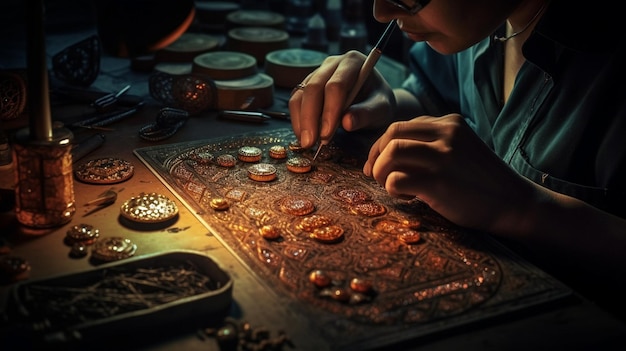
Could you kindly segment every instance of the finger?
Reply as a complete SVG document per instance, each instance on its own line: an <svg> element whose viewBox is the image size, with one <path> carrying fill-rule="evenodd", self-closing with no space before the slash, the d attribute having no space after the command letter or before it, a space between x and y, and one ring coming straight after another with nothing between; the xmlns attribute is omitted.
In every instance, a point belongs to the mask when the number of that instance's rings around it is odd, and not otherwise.
<svg viewBox="0 0 626 351"><path fill-rule="evenodd" d="M363 172L366 176L371 177L372 177L372 169L375 162L380 154L382 150L379 145L381 141L380 137L379 139L374 142L370 149L368 156L368 158L365 163L363 167Z"/></svg>
<svg viewBox="0 0 626 351"><path fill-rule="evenodd" d="M301 112L302 104L302 97L308 81L315 72L312 72L303 79L297 86L293 88L288 103L290 114L290 118L293 131L299 141L301 138L301 122L302 116Z"/></svg>
<svg viewBox="0 0 626 351"><path fill-rule="evenodd" d="M341 127L347 131L354 131L365 128L379 128L390 124L393 112L389 108L387 101L382 95L375 95L368 98L367 104L361 103L355 103L346 110L341 119Z"/></svg>
<svg viewBox="0 0 626 351"><path fill-rule="evenodd" d="M344 59L340 61L334 73L328 80L325 85L325 93L326 99L323 110L320 131L320 138L328 140L332 137L342 121L345 117L347 125L350 123L351 116L345 114L352 102L347 100L358 77L359 69L363 63L365 57L361 53L355 52L349 52Z"/></svg>
<svg viewBox="0 0 626 351"><path fill-rule="evenodd" d="M423 186L424 182L419 179L413 174L413 175L406 172L398 171L392 171L387 177L384 187L390 196L406 200L410 200L419 197L424 200L423 196L418 187L417 183Z"/></svg>
<svg viewBox="0 0 626 351"><path fill-rule="evenodd" d="M436 122L442 121L440 117L421 116L408 121L400 121L392 123L381 137L382 149L390 140L397 139L410 139L428 142L436 140L441 137L441 124Z"/></svg>
<svg viewBox="0 0 626 351"><path fill-rule="evenodd" d="M298 91L294 91L291 96L288 102L289 111L290 115L290 119L293 131L297 139L300 140L300 134L301 128L300 117L301 95Z"/></svg>
<svg viewBox="0 0 626 351"><path fill-rule="evenodd" d="M320 128L319 135L321 139L326 140L331 139L336 129L339 126L340 120L343 114L343 107L346 95L344 82L333 79L327 82L325 86L325 92L326 100L324 104L319 128Z"/></svg>
<svg viewBox="0 0 626 351"><path fill-rule="evenodd" d="M425 116L415 118L410 121L395 122L391 124L382 136L377 139L370 149L367 160L364 165L363 170L364 174L368 176L372 176L372 168L381 153L393 139L407 139L428 142L436 140L440 133L432 122L434 118Z"/></svg>
<svg viewBox="0 0 626 351"><path fill-rule="evenodd" d="M389 179L390 173L399 172L416 177L420 177L421 181L417 182L415 178L411 180L416 182L411 186L426 186L423 179L429 179L439 171L435 160L442 159L441 154L436 146L430 142L425 142L406 139L394 139L384 148L372 166L372 177L380 184L384 186L390 192L397 194L406 194L408 190L416 191L416 189L407 188L405 183L397 184L393 182L393 179ZM401 180L406 179L402 176Z"/></svg>
<svg viewBox="0 0 626 351"><path fill-rule="evenodd" d="M305 148L312 147L316 142L319 135L319 131L320 119L322 114L322 110L325 103L324 84L326 78L322 71L315 76L311 77L307 82L306 86L299 96L301 96L300 111L300 117L299 121L300 125L300 138L301 146Z"/></svg>
<svg viewBox="0 0 626 351"><path fill-rule="evenodd" d="M290 102L290 109L292 113L292 118L296 117L292 124L300 141L301 146L308 148L313 146L316 142L320 133L319 129L322 117L322 111L326 103L325 89L327 81L332 77L335 72L336 67L340 60L334 57L326 59L322 65L303 80L304 88L294 93Z"/></svg>

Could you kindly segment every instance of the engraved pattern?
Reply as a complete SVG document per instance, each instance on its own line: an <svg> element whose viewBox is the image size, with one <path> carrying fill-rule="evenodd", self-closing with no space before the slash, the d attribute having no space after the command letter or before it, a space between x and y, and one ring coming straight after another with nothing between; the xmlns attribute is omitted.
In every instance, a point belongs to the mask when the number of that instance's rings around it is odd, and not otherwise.
<svg viewBox="0 0 626 351"><path fill-rule="evenodd" d="M26 83L22 77L18 74L7 71L0 71L0 120L10 120L16 118L23 113L26 106Z"/></svg>
<svg viewBox="0 0 626 351"><path fill-rule="evenodd" d="M78 166L74 173L78 180L89 183L102 184L110 184L122 182L130 178L134 173L134 166L128 161L113 157L103 157L105 158L92 159Z"/></svg>
<svg viewBox="0 0 626 351"><path fill-rule="evenodd" d="M164 195L153 193L140 193L140 194L131 198L123 203L120 209L120 214L129 220L144 223L157 223L166 221L172 218L178 214L178 209L175 203Z"/></svg>
<svg viewBox="0 0 626 351"><path fill-rule="evenodd" d="M288 172L284 159L269 158L267 150L275 144L292 145L294 138L290 129L281 129L269 132L139 149L134 152L167 182L201 217L211 231L270 288L298 303L293 306L314 315L322 333L340 346L358 347L358 343L367 343L368 347L385 342L417 336L546 301L569 294L567 288L513 254L486 235L467 232L451 224L419 201L403 201L391 198L377 183L362 174L360 160L342 152L342 147L329 148L332 156L316 163L312 172L301 174ZM199 148L214 155L234 153L242 146L255 146L265 151L260 162L272 164L277 168L277 178L271 182L256 182L245 176L246 163L240 162L231 169L214 164L188 163L189 155ZM306 199L314 205L312 214L296 215L281 212L281 201L294 198ZM341 240L327 242L316 240L309 235L317 220L320 228L333 226L335 233L342 231ZM234 191L245 195L233 202L227 211L215 212L209 205L211 198L228 196ZM375 204L387 210L372 217L353 210L355 204ZM332 281L331 287L321 288L311 282L310 274L320 271ZM367 294L350 289L353 279L370 284L371 293ZM259 234L264 225L281 234L278 240L266 240ZM312 158L312 151L288 148L290 155Z"/></svg>
<svg viewBox="0 0 626 351"><path fill-rule="evenodd" d="M52 69L56 77L60 80L67 83L86 87L91 85L99 75L101 55L100 40L97 35L93 35L69 46L57 53L52 58Z"/></svg>

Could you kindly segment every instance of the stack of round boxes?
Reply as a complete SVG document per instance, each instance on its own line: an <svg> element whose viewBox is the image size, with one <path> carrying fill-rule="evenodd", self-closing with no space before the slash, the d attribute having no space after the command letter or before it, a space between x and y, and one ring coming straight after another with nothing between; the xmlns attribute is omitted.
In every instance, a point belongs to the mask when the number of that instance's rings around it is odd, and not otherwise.
<svg viewBox="0 0 626 351"><path fill-rule="evenodd" d="M155 71L176 76L190 74L195 74L209 78L214 82L217 96L213 108L219 110L254 108L270 108L274 102L274 86L289 89L301 82L308 74L318 67L327 56L327 53L298 48L290 48L290 36L285 30L285 18L281 14L264 10L246 10L232 6L226 7L229 11L225 16L223 27L226 32L225 38L215 35L200 33L186 33L178 40L155 54ZM196 21L204 19L211 9L198 13ZM264 65L265 72L259 71Z"/></svg>

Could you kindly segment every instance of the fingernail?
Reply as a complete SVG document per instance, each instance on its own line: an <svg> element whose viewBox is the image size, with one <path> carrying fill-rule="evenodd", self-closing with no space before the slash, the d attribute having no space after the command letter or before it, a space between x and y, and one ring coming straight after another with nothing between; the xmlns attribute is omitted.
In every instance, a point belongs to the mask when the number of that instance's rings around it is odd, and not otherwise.
<svg viewBox="0 0 626 351"><path fill-rule="evenodd" d="M371 176L371 167L369 163L370 162L366 162L363 167L363 172L367 177Z"/></svg>
<svg viewBox="0 0 626 351"><path fill-rule="evenodd" d="M323 119L320 128L320 135L327 135L331 134L330 127L330 125L324 120Z"/></svg>
<svg viewBox="0 0 626 351"><path fill-rule="evenodd" d="M301 146L305 147L309 147L312 142L312 136L310 131L306 130L305 130L301 132L301 141L300 139Z"/></svg>

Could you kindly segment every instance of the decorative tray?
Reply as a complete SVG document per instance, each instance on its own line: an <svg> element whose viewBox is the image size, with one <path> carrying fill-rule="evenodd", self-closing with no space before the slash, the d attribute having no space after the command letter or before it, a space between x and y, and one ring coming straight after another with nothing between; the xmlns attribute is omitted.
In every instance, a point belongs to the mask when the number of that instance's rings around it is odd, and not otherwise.
<svg viewBox="0 0 626 351"><path fill-rule="evenodd" d="M229 274L222 270L217 263L203 253L185 250L178 250L139 256L101 265L97 269L43 279L20 282L12 287L9 305L12 310L7 314L13 329L25 331L43 344L70 342L78 340L93 341L107 336L126 333L135 330L140 326L142 330L150 330L154 327L176 324L196 318L210 319L216 315L228 312L232 299L233 282Z"/></svg>
<svg viewBox="0 0 626 351"><path fill-rule="evenodd" d="M572 294L568 287L523 259L487 234L467 231L447 221L419 200L406 201L391 198L380 185L363 174L362 169L367 142L350 132L337 135L306 168L290 161L310 161L316 150L299 148L291 128L281 129L136 149L135 153L199 220L269 289L277 293L295 314L306 316L312 322L307 327L312 335L318 334L336 350L371 349L425 336L563 298ZM272 171L266 174L252 171L260 165ZM287 149L287 154L276 158L275 148ZM226 164L219 160L227 156L236 161ZM246 153L257 148L254 155Z"/></svg>

